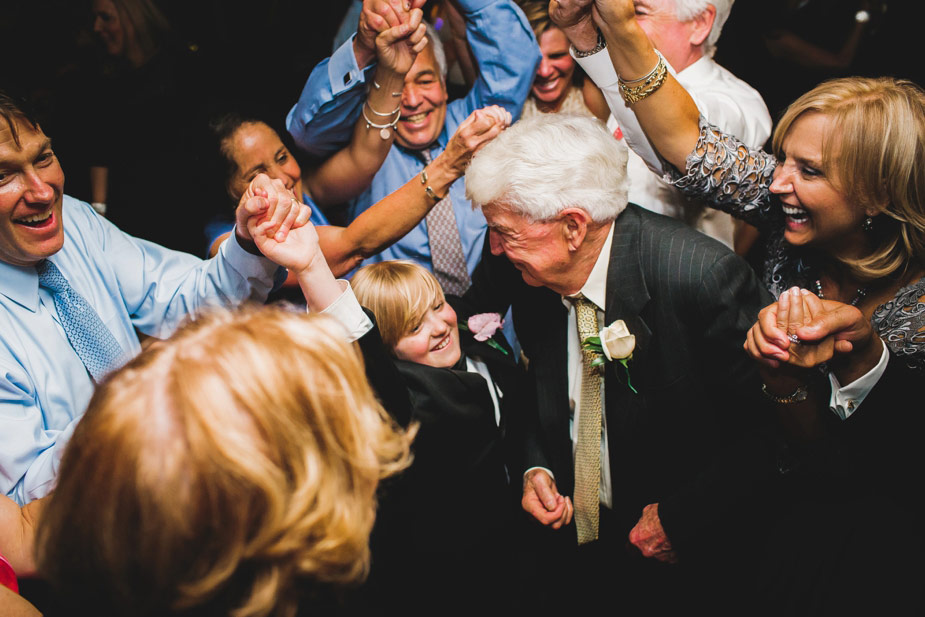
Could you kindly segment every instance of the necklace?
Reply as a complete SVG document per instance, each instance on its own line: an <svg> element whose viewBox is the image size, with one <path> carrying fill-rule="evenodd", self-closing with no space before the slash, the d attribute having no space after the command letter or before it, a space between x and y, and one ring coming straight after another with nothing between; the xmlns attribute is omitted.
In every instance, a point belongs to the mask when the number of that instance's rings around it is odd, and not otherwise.
<svg viewBox="0 0 925 617"><path fill-rule="evenodd" d="M857 289L856 293L853 299L851 300L850 305L857 306L860 301L866 296L867 292L866 287L862 287ZM822 287L821 279L816 279L815 282L816 295L821 299L825 299L824 298Z"/></svg>

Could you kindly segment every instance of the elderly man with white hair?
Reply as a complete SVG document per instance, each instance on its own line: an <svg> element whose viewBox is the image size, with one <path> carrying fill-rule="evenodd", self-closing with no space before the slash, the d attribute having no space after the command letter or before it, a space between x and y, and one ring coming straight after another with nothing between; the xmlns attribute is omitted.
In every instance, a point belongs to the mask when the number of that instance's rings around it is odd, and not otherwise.
<svg viewBox="0 0 925 617"><path fill-rule="evenodd" d="M744 481L730 479L750 467L739 460L733 466L716 463L727 436L737 434L756 414L760 385L742 346L748 329L769 298L747 264L722 245L681 223L627 203L625 151L597 120L561 114L547 114L515 124L475 155L466 174L467 196L481 207L489 226L489 239L465 300L476 310L503 312L512 305L515 330L528 360L537 403L520 428L510 425L508 434L525 434L523 473L522 507L546 528L538 576L551 575L550 584L534 585L544 597L540 605L561 600L567 609L587 600L594 607L615 583L638 592L620 601L632 606L650 591L689 601L695 573L699 573L714 516L724 512ZM648 561L624 550L628 536Z"/></svg>
<svg viewBox="0 0 925 617"><path fill-rule="evenodd" d="M767 107L759 93L712 59L716 44L735 0L634 0L639 25L675 72L678 80L692 96L701 112L709 122L739 137L751 147L761 147L769 137L772 123ZM742 254L751 243L746 224L735 221L726 213L691 202L661 178L663 174L660 161L650 148L630 108L621 97L618 80L605 45L590 16L594 0L556 0L550 4L550 16L564 31L572 43L571 51L581 66L604 93L613 115L608 128L624 136L628 145L633 149L629 159L630 200L652 210L684 221Z"/></svg>

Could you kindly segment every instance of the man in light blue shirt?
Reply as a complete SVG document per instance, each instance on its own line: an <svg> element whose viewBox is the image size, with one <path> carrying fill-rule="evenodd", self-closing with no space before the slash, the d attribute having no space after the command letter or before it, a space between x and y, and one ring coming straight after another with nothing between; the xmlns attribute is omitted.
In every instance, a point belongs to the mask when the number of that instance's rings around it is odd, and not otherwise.
<svg viewBox="0 0 925 617"><path fill-rule="evenodd" d="M46 260L55 266L72 290L83 298L121 349L123 362L141 350L136 330L155 337L167 337L187 315L217 304L236 304L247 300L264 301L279 268L258 254L244 225L239 224L235 237L224 243L217 258L206 261L125 235L86 204L63 194L64 175L48 139L23 105L0 91L0 492L23 504L44 495L52 489L63 447L84 411L95 387L92 378L70 339L52 291L40 285L36 267ZM238 223L247 222L249 212L239 207ZM286 216L280 209L272 219Z"/></svg>
<svg viewBox="0 0 925 617"><path fill-rule="evenodd" d="M431 32L428 45L418 56L406 77L400 101L400 114L396 129L396 147L392 148L370 187L351 203L349 214L351 220L422 172L426 165L425 150L434 158L443 150L459 124L478 108L494 104L505 107L516 119L528 94L540 56L532 30L519 8L510 0L459 0L457 4L466 22L468 42L479 68L479 76L469 93L463 98L447 104L446 63L441 46ZM313 70L297 103L287 115L287 127L299 146L315 156L327 156L348 143L354 124L364 110L367 86L375 55L374 46L361 20L359 32ZM449 193L468 272L472 272L479 261L487 223L479 210L473 210L465 196L464 182L458 181L450 187ZM427 223L422 221L400 241L367 261L410 259L433 270ZM384 122L380 117L368 115L375 122Z"/></svg>

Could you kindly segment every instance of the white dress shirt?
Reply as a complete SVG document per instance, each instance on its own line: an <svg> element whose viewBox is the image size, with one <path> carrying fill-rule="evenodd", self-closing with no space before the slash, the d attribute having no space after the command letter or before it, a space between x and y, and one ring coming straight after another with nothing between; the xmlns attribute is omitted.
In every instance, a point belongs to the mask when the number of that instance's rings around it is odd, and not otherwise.
<svg viewBox="0 0 925 617"><path fill-rule="evenodd" d="M608 122L608 128L618 136L622 134L630 148L628 167L630 182L629 200L650 210L685 221L692 226L733 248L734 224L731 215L717 210L688 202L680 193L661 178L664 174L661 161L643 133L633 112L625 104L620 94L615 71L607 50L576 60L603 92L613 115ZM703 57L680 72L672 71L682 86L690 93L702 115L712 124L737 137L752 147L761 147L770 135L771 119L765 103L757 91L709 58Z"/></svg>

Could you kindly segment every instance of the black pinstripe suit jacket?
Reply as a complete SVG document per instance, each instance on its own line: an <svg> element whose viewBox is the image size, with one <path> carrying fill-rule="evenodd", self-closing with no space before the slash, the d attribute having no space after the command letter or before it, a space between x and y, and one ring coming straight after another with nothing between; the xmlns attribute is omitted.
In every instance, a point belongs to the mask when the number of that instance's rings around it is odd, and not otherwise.
<svg viewBox="0 0 925 617"><path fill-rule="evenodd" d="M746 432L753 431L759 408L764 410L755 366L741 348L747 331L756 320L758 311L772 301L748 265L721 244L679 222L630 204L616 221L608 271L605 324L622 318L637 341L630 368L635 394L626 386L622 366L609 362L605 370L605 399L615 513L628 532L646 504L658 502L662 522L676 548L697 534L733 496L730 485L742 482L739 464L719 455L725 445L736 442ZM492 256L487 247L465 299L479 310L502 310L512 304L515 330L529 362L534 406L524 417L523 469L537 465L552 469L561 494L572 495L574 485L567 385L567 311L559 295L545 288L529 287L507 258Z"/></svg>

